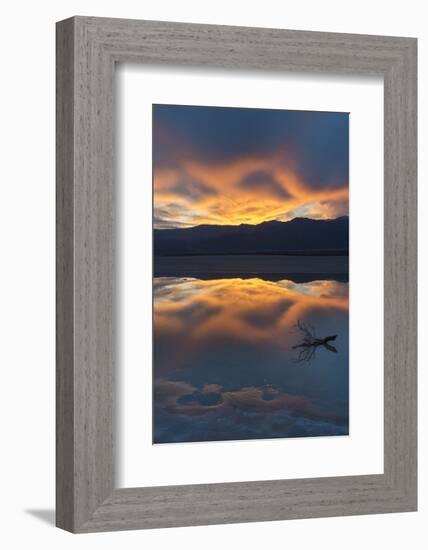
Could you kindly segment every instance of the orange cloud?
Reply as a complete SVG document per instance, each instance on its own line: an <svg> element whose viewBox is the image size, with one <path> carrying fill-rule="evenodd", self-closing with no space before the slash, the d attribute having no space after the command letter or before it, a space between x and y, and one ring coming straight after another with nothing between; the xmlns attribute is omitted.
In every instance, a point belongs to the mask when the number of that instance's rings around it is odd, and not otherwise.
<svg viewBox="0 0 428 550"><path fill-rule="evenodd" d="M348 186L346 181L340 187L325 187L315 188L308 186L295 169L293 158L282 153L261 157L245 157L222 163L210 163L197 161L184 155L179 167L156 168L154 172L154 194L155 228L190 226L204 224L237 225L242 223L255 224L275 219L285 221L299 216L323 219L348 214Z"/></svg>

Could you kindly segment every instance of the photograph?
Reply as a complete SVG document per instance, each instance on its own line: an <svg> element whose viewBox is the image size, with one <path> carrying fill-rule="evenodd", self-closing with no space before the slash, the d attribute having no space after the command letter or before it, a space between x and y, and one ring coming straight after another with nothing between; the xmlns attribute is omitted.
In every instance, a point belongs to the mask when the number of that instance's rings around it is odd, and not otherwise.
<svg viewBox="0 0 428 550"><path fill-rule="evenodd" d="M349 113L251 108L154 104L152 108L153 208L153 444L350 435L349 433Z"/></svg>

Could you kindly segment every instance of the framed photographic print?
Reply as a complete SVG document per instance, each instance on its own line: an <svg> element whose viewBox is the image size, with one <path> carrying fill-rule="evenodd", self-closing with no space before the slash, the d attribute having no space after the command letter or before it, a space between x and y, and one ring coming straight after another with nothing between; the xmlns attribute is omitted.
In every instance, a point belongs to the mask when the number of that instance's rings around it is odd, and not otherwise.
<svg viewBox="0 0 428 550"><path fill-rule="evenodd" d="M345 113L166 105L153 105L153 154L154 254L153 443L161 443L281 438L348 434L348 117ZM304 368L303 364L317 361L317 370ZM333 345L341 340L341 352ZM330 353L319 353L320 348Z"/></svg>
<svg viewBox="0 0 428 550"><path fill-rule="evenodd" d="M74 17L57 24L57 526L73 532L85 532L407 511L416 510L416 39L80 17Z"/></svg>

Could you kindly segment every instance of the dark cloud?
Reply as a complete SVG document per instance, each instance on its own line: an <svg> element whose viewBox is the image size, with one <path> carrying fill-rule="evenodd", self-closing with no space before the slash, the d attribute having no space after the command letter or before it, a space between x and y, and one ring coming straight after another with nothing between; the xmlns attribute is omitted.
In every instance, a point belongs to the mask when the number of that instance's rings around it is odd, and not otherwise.
<svg viewBox="0 0 428 550"><path fill-rule="evenodd" d="M297 158L297 167L304 180L312 187L320 188L331 187L340 187L348 183L349 175L349 115L344 113L313 113L313 122L306 121L302 131L296 141Z"/></svg>
<svg viewBox="0 0 428 550"><path fill-rule="evenodd" d="M179 180L178 182L171 186L168 190L173 192L192 201L199 201L202 197L213 196L218 194L217 190L210 186L202 182L187 177Z"/></svg>
<svg viewBox="0 0 428 550"><path fill-rule="evenodd" d="M255 171L248 174L242 178L238 185L241 188L253 191L261 191L281 199L288 199L292 197L289 192L277 181L273 175L268 172L259 170L261 171Z"/></svg>
<svg viewBox="0 0 428 550"><path fill-rule="evenodd" d="M348 113L259 109L249 109L214 107L153 105L153 118L154 162L155 168L173 166L188 158L208 163L222 163L232 161L242 157L257 157L275 154L280 156L287 167L296 169L309 187L318 188L335 188L348 184L349 152L349 140L348 135L349 117Z"/></svg>

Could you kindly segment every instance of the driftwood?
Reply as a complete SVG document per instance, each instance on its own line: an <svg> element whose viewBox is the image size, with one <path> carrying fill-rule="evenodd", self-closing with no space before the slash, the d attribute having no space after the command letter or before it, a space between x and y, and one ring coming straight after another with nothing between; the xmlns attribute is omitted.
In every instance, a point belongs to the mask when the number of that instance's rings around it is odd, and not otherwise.
<svg viewBox="0 0 428 550"><path fill-rule="evenodd" d="M298 344L291 349L300 349L299 355L296 361L298 362L309 361L314 358L316 350L321 346L331 352L337 353L337 349L329 343L337 339L337 335L333 335L322 338L318 338L315 334L315 330L308 325L303 324L299 319L295 327L304 334L304 339Z"/></svg>

